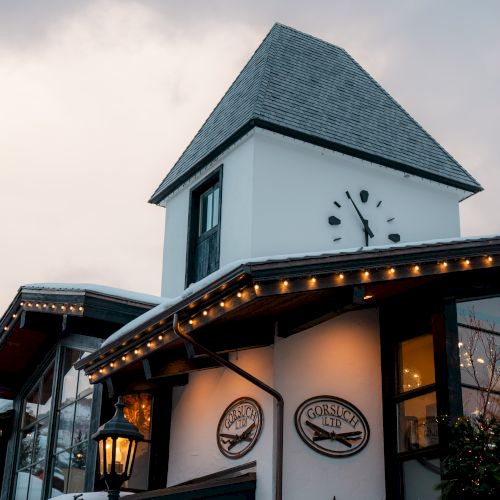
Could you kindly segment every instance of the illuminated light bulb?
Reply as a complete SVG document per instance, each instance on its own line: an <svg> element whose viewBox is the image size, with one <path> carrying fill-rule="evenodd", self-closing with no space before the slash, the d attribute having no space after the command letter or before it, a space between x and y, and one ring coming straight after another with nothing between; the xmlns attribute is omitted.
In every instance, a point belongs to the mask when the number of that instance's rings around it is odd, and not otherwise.
<svg viewBox="0 0 500 500"><path fill-rule="evenodd" d="M121 361L126 361L127 358L126 355L123 355L121 359L123 360Z"/></svg>
<svg viewBox="0 0 500 500"><path fill-rule="evenodd" d="M490 256L488 256L487 259L487 261L491 263L493 260L494 259Z"/></svg>
<svg viewBox="0 0 500 500"><path fill-rule="evenodd" d="M24 306L24 302L21 302L20 305L22 308Z"/></svg>
<svg viewBox="0 0 500 500"><path fill-rule="evenodd" d="M242 293L240 292L238 292L237 295L238 298L241 298L242 297Z"/></svg>
<svg viewBox="0 0 500 500"><path fill-rule="evenodd" d="M17 314L15 312L12 316L14 319L17 318Z"/></svg>
<svg viewBox="0 0 500 500"><path fill-rule="evenodd" d="M148 342L147 345L148 348L152 347L151 346L151 342Z"/></svg>
<svg viewBox="0 0 500 500"><path fill-rule="evenodd" d="M51 307L51 309L56 309L56 305L54 304L52 304Z"/></svg>
<svg viewBox="0 0 500 500"><path fill-rule="evenodd" d="M164 338L163 337L162 335L159 335L158 338L160 341Z"/></svg>
<svg viewBox="0 0 500 500"><path fill-rule="evenodd" d="M418 272L420 271L420 267L419 265L415 265L413 269L415 271L413 272Z"/></svg>
<svg viewBox="0 0 500 500"><path fill-rule="evenodd" d="M343 280L344 278L344 274L342 273L341 272L338 276L340 280Z"/></svg>
<svg viewBox="0 0 500 500"><path fill-rule="evenodd" d="M478 357L477 359L478 363L483 364L485 363L485 360L482 358Z"/></svg>
<svg viewBox="0 0 500 500"><path fill-rule="evenodd" d="M193 325L194 321L191 319L188 321L189 325Z"/></svg>
<svg viewBox="0 0 500 500"><path fill-rule="evenodd" d="M203 311L203 316L207 316L208 315L208 311L206 310Z"/></svg>
<svg viewBox="0 0 500 500"><path fill-rule="evenodd" d="M459 348L463 347L463 342L459 341L461 342L458 342L458 346Z"/></svg>
<svg viewBox="0 0 500 500"><path fill-rule="evenodd" d="M72 306L71 305L69 309L71 310L69 311L74 311L74 307Z"/></svg>
<svg viewBox="0 0 500 500"><path fill-rule="evenodd" d="M317 281L316 277L312 277L311 279L311 283L315 284Z"/></svg>
<svg viewBox="0 0 500 500"><path fill-rule="evenodd" d="M225 307L225 302L223 301L220 302L220 307Z"/></svg>
<svg viewBox="0 0 500 500"><path fill-rule="evenodd" d="M4 331L8 331L9 327L8 326L4 326Z"/></svg>
<svg viewBox="0 0 500 500"><path fill-rule="evenodd" d="M40 308L40 304L38 303L36 303L35 306L36 308Z"/></svg>
<svg viewBox="0 0 500 500"><path fill-rule="evenodd" d="M81 312L85 311L84 310L83 306L81 306L77 309Z"/></svg>
<svg viewBox="0 0 500 500"><path fill-rule="evenodd" d="M145 409L145 404L142 404L142 409Z"/></svg>
<svg viewBox="0 0 500 500"><path fill-rule="evenodd" d="M136 348L134 351L134 355L135 353L137 355L139 352L138 348L137 350Z"/></svg>
<svg viewBox="0 0 500 500"><path fill-rule="evenodd" d="M103 368L100 368L99 371L99 373L103 373L104 369L103 371Z"/></svg>
<svg viewBox="0 0 500 500"><path fill-rule="evenodd" d="M372 296L374 295L365 295L363 298L364 300L368 300L374 297Z"/></svg>
<svg viewBox="0 0 500 500"><path fill-rule="evenodd" d="M260 288L260 285L259 284L255 284L254 287L254 288L257 292Z"/></svg>
<svg viewBox="0 0 500 500"><path fill-rule="evenodd" d="M441 264L443 268L447 268L448 267L448 263L445 261L446 262L442 262L442 264Z"/></svg>
<svg viewBox="0 0 500 500"><path fill-rule="evenodd" d="M62 305L61 308L61 310L65 311L66 310L66 306Z"/></svg>
<svg viewBox="0 0 500 500"><path fill-rule="evenodd" d="M89 374L88 376L89 380L92 380L93 378L93 374Z"/></svg>
<svg viewBox="0 0 500 500"><path fill-rule="evenodd" d="M28 307L32 307L32 303L28 303L27 305Z"/></svg>
<svg viewBox="0 0 500 500"><path fill-rule="evenodd" d="M392 267L389 269L389 273L391 274L395 274L396 271L394 267Z"/></svg>
<svg viewBox="0 0 500 500"><path fill-rule="evenodd" d="M364 271L364 277L369 277L370 274L369 271Z"/></svg>
<svg viewBox="0 0 500 500"><path fill-rule="evenodd" d="M114 362L111 362L110 365L111 368L115 367L114 366Z"/></svg>
<svg viewBox="0 0 500 500"><path fill-rule="evenodd" d="M466 259L464 263L466 264L464 265L468 265L466 266L470 265L470 260L468 259Z"/></svg>
<svg viewBox="0 0 500 500"><path fill-rule="evenodd" d="M284 280L283 282L283 286L286 286L284 287L288 286L289 283L288 280Z"/></svg>
<svg viewBox="0 0 500 500"><path fill-rule="evenodd" d="M48 307L47 304L44 303L43 306L43 308L47 309L46 308Z"/></svg>

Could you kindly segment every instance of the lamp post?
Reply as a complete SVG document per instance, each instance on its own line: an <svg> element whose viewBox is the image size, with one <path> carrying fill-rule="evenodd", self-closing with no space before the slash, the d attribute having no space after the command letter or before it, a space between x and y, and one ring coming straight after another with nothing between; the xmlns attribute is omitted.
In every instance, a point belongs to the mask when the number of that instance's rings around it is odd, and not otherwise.
<svg viewBox="0 0 500 500"><path fill-rule="evenodd" d="M101 426L92 438L98 442L99 460L99 470L100 478L105 480L108 490L108 500L114 500L119 499L121 486L131 475L138 442L143 441L144 437L139 431L137 427L128 421L125 417L123 411L125 405L119 396L115 405L116 411L114 416L107 422Z"/></svg>

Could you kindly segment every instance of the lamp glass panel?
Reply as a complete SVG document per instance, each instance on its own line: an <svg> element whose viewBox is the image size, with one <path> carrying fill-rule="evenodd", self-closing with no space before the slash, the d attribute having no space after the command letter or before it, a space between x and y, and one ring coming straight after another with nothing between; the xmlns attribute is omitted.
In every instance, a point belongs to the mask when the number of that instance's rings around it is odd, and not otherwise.
<svg viewBox="0 0 500 500"><path fill-rule="evenodd" d="M113 460L113 453L114 441L111 437L107 437L105 441L105 455L106 473L110 474L112 472Z"/></svg>
<svg viewBox="0 0 500 500"><path fill-rule="evenodd" d="M98 444L99 462L99 470L100 476L104 476L104 462L105 458L104 449L104 440L99 440Z"/></svg>
<svg viewBox="0 0 500 500"><path fill-rule="evenodd" d="M130 439L126 438L118 437L116 440L116 445L115 468L115 472L118 474L122 474L127 471L125 471L126 463L128 455L131 442Z"/></svg>
<svg viewBox="0 0 500 500"><path fill-rule="evenodd" d="M402 393L435 383L433 340L432 334L425 334L399 343L399 392Z"/></svg>

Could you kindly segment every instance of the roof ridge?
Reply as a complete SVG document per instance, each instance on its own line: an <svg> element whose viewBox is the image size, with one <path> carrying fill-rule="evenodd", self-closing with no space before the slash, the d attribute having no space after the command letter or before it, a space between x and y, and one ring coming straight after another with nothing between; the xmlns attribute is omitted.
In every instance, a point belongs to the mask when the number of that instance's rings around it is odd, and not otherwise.
<svg viewBox="0 0 500 500"><path fill-rule="evenodd" d="M387 90L383 88L373 76L364 68L343 48L339 47L358 68L365 73L374 84L418 127L425 135L428 138L450 159L466 174L471 181L481 187L480 183L476 181L474 177L462 167L458 161L430 134L426 131L420 123L407 111L405 109Z"/></svg>
<svg viewBox="0 0 500 500"><path fill-rule="evenodd" d="M272 47L274 43L278 43L282 28L287 28L286 26L280 23L275 23L275 24L268 34L266 38L271 36L274 38L270 40L270 45L268 48L265 61L258 93L254 108L254 115L260 114L260 107L262 103L265 99L265 95L269 86L270 80L271 82L272 65L269 64L272 53Z"/></svg>

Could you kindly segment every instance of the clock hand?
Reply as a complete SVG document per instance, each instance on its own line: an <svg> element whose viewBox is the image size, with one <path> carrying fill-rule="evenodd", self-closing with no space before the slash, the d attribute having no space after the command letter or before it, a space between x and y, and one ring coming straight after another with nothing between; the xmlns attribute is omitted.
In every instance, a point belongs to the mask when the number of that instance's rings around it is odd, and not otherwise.
<svg viewBox="0 0 500 500"><path fill-rule="evenodd" d="M349 192L350 191L346 191L346 195L353 205L358 215L362 222L365 232L366 236L368 236L373 239L374 235L370 228L368 224L368 220L364 218L360 211L356 205ZM366 240L367 242L367 237Z"/></svg>
<svg viewBox="0 0 500 500"><path fill-rule="evenodd" d="M255 425L255 422L247 428L241 435L239 438L241 440L242 440L246 439L253 430L256 424Z"/></svg>
<svg viewBox="0 0 500 500"><path fill-rule="evenodd" d="M234 434L226 434L222 433L218 435L221 437L227 438L231 439L234 439L238 437L238 435Z"/></svg>
<svg viewBox="0 0 500 500"><path fill-rule="evenodd" d="M359 436L363 433L360 431L350 431L352 432L348 432L336 434L338 438L339 437L342 437L348 439L359 439Z"/></svg>

